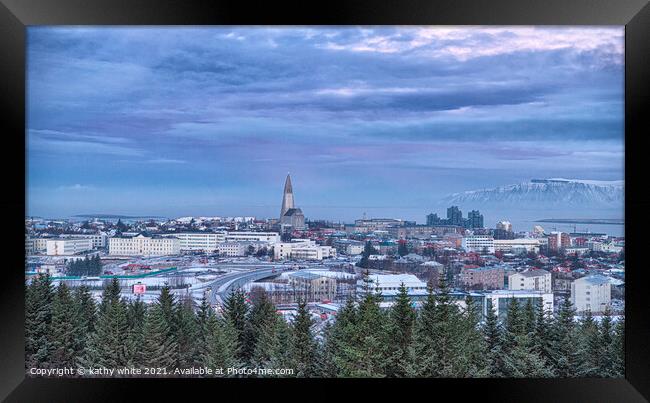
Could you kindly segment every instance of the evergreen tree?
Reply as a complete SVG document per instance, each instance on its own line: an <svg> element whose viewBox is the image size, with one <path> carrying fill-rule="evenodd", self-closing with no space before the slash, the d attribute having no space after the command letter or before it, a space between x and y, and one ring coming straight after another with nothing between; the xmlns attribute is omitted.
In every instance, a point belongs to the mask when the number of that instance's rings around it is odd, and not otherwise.
<svg viewBox="0 0 650 403"><path fill-rule="evenodd" d="M612 354L612 370L613 368L612 377L625 377L625 371L625 320L622 316L616 323L614 330L613 341L612 345L613 349Z"/></svg>
<svg viewBox="0 0 650 403"><path fill-rule="evenodd" d="M503 355L502 345L503 339L501 324L499 322L495 310L492 306L488 305L487 313L482 330L485 342L487 359L487 363L486 367L489 368L489 373L491 377L502 377L504 364L502 359Z"/></svg>
<svg viewBox="0 0 650 403"><path fill-rule="evenodd" d="M390 310L388 328L388 342L387 347L390 348L386 371L386 375L390 377L402 377L407 376L407 362L409 358L409 349L412 343L413 337L413 329L416 318L416 314L406 288L402 282L399 288L395 302Z"/></svg>
<svg viewBox="0 0 650 403"><path fill-rule="evenodd" d="M119 285L115 288L117 283L114 278L110 285L105 288L100 306L100 313L97 321L95 325L95 332L91 334L87 344L84 356L80 360L80 364L89 367L95 367L116 368L128 366L130 362L132 348L125 342L128 338L129 332L129 327L127 315L127 307L125 302L119 298ZM113 294L117 289L117 297Z"/></svg>
<svg viewBox="0 0 650 403"><path fill-rule="evenodd" d="M311 328L313 323L305 301L301 299L298 304L298 309L292 324L292 338L291 355L295 370L296 377L311 377L317 374L316 346Z"/></svg>
<svg viewBox="0 0 650 403"><path fill-rule="evenodd" d="M548 366L549 370L554 371L553 364L552 366L554 354L553 350L554 346L553 335L553 328L554 328L552 315L544 309L543 300L540 298L536 300L535 309L535 313L536 317L535 322L535 330L533 336L533 350L542 357Z"/></svg>
<svg viewBox="0 0 650 403"><path fill-rule="evenodd" d="M177 368L189 368L195 366L198 360L198 350L196 342L199 335L199 329L197 319L195 315L191 298L188 298L177 304L175 317L176 325L175 340L178 346L178 357Z"/></svg>
<svg viewBox="0 0 650 403"><path fill-rule="evenodd" d="M211 311L207 317L207 324L209 331L207 335L207 348L200 358L200 362L207 367L215 369L219 368L223 368L225 377L227 374L227 368L233 367L238 368L241 364L237 357L238 349L239 351L237 332L231 321L223 319L218 319Z"/></svg>
<svg viewBox="0 0 650 403"><path fill-rule="evenodd" d="M144 331L144 339L142 347L142 364L144 368L166 368L169 372L174 367L177 360L178 345L171 334L165 313L162 305L158 302L148 309L145 316Z"/></svg>
<svg viewBox="0 0 650 403"><path fill-rule="evenodd" d="M414 342L409 352L409 361L408 373L410 377L436 377L438 366L436 354L436 346L434 330L438 321L436 306L436 297L431 286L429 286L427 297L422 306L419 316L417 317L414 335Z"/></svg>
<svg viewBox="0 0 650 403"><path fill-rule="evenodd" d="M357 328L357 310L353 298L348 298L345 304L337 314L336 320L330 329L328 329L324 347L325 353L322 358L329 360L321 369L327 369L332 372L341 377L351 377L355 372L355 368L359 360L357 347L359 335Z"/></svg>
<svg viewBox="0 0 650 403"><path fill-rule="evenodd" d="M272 344L270 348L270 358L267 364L268 367L277 369L290 368L293 366L291 350L292 343L292 335L291 328L287 322L281 317L277 316L275 322L274 320L275 327L273 334ZM260 341L261 345L265 345L267 343L264 340Z"/></svg>
<svg viewBox="0 0 650 403"><path fill-rule="evenodd" d="M79 344L78 334L80 330L80 319L77 315L77 311L73 307L73 300L69 289L65 283L61 283L57 288L52 304L52 316L51 339L52 352L49 361L51 366L60 368L73 366L75 363L75 358L78 354L81 347Z"/></svg>
<svg viewBox="0 0 650 403"><path fill-rule="evenodd" d="M82 286L76 288L73 295L73 308L79 324L79 328L77 334L77 343L79 347L78 355L75 359L75 363L84 355L86 346L91 335L95 330L96 312L97 310L95 302L87 286L82 285Z"/></svg>
<svg viewBox="0 0 650 403"><path fill-rule="evenodd" d="M601 348L604 352L604 357L600 363L600 376L605 377L611 377L616 376L614 366L617 354L614 344L615 335L611 316L611 312L609 308L606 309L600 323L599 342Z"/></svg>
<svg viewBox="0 0 650 403"><path fill-rule="evenodd" d="M357 357L357 366L353 376L364 377L380 377L385 376L385 367L388 356L388 346L387 342L388 324L388 319L380 309L381 295L372 291L372 281L366 271L363 299L359 303L356 320L356 331L359 335L356 339Z"/></svg>
<svg viewBox="0 0 650 403"><path fill-rule="evenodd" d="M262 367L268 364L271 358L272 350L276 341L275 338L276 322L279 318L274 305L268 297L265 291L261 291L255 300L249 314L249 318L246 329L247 335L247 339L246 354L254 365Z"/></svg>
<svg viewBox="0 0 650 403"><path fill-rule="evenodd" d="M256 360L260 362L265 362L269 360L271 352L270 349L272 345L274 336L275 324L277 314L275 307L264 290L261 290L253 300L253 305L248 313L245 330L245 340L242 346L243 354L243 358L249 361L253 359L253 355L257 355ZM266 343L258 348L257 341L264 335ZM265 335L263 333L270 333Z"/></svg>
<svg viewBox="0 0 650 403"><path fill-rule="evenodd" d="M206 357L208 353L208 340L210 336L211 328L209 318L215 314L208 302L206 293L204 294L196 314L197 320L197 328L198 332L197 337L197 355L200 363L204 363L204 357Z"/></svg>
<svg viewBox="0 0 650 403"><path fill-rule="evenodd" d="M462 356L464 339L467 329L460 311L450 294L446 274L442 273L440 277L440 290L436 296L433 292L433 287L429 284L429 293L422 307L416 326L414 345L410 354L413 361L408 372L411 376L434 377L460 377L469 376L474 371L468 361Z"/></svg>
<svg viewBox="0 0 650 403"><path fill-rule="evenodd" d="M578 351L579 356L578 360L580 364L576 371L576 375L580 377L600 377L600 368L603 358L604 352L600 343L600 336L598 324L595 322L591 311L587 311L586 315L581 321L578 333L580 337L575 342L579 344Z"/></svg>
<svg viewBox="0 0 650 403"><path fill-rule="evenodd" d="M245 362L248 357L246 355L248 351L244 347L247 341L247 318L249 309L244 292L238 288L231 293L226 299L224 303L224 318L232 328L236 336L237 344L236 353L238 360Z"/></svg>
<svg viewBox="0 0 650 403"><path fill-rule="evenodd" d="M135 299L137 300L131 301L127 304L127 312L128 334L126 342L128 343L129 353L129 365L136 367L140 367L144 361L144 358L142 352L142 347L144 343L145 330L144 327L146 319L146 306L140 298Z"/></svg>
<svg viewBox="0 0 650 403"><path fill-rule="evenodd" d="M502 361L503 365L502 372L504 376L516 378L531 377L548 377L552 376L552 372L545 361L540 354L536 352L529 333L527 332L526 311L522 311L516 298L511 298L508 308L502 345L504 346L502 351L503 355Z"/></svg>
<svg viewBox="0 0 650 403"><path fill-rule="evenodd" d="M117 302L120 300L121 290L119 280L115 277L113 277L104 288L100 305L99 306L99 313L103 314L108 306Z"/></svg>
<svg viewBox="0 0 650 403"><path fill-rule="evenodd" d="M577 337L574 319L575 311L568 297L565 297L559 307L557 317L554 323L553 329L552 358L552 364L556 372L557 376L563 378L575 376L578 366L578 353L574 342Z"/></svg>
<svg viewBox="0 0 650 403"><path fill-rule="evenodd" d="M54 293L51 280L49 274L35 276L26 290L25 350L27 367L46 367L52 350L50 340L52 313L52 302Z"/></svg>
<svg viewBox="0 0 650 403"><path fill-rule="evenodd" d="M490 375L489 360L487 352L486 344L479 325L481 313L477 304L470 296L467 296L465 301L466 307L463 317L461 319L461 349L460 360L461 374L465 377L485 377Z"/></svg>

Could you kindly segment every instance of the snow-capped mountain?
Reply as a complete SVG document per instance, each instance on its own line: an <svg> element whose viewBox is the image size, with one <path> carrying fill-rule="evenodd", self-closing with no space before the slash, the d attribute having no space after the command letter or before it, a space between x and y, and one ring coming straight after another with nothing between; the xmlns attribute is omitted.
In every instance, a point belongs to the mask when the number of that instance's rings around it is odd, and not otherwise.
<svg viewBox="0 0 650 403"><path fill-rule="evenodd" d="M443 203L450 205L473 205L477 207L495 205L517 205L521 207L553 207L560 206L567 207L571 206L582 207L622 208L624 201L624 181L602 181L556 178L549 179L533 179L529 182L502 186L495 188L469 191L453 194L443 199Z"/></svg>

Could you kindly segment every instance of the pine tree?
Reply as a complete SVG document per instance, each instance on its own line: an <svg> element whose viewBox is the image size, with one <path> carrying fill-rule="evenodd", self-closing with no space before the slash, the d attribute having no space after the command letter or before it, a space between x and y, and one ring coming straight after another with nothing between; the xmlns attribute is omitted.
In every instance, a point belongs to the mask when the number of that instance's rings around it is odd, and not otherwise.
<svg viewBox="0 0 650 403"><path fill-rule="evenodd" d="M579 344L578 351L578 358L579 366L576 370L576 375L580 377L600 377L600 367L603 357L603 350L600 344L600 337L599 328L592 315L591 311L587 311L585 317L581 320L578 333L579 337L575 342Z"/></svg>
<svg viewBox="0 0 650 403"><path fill-rule="evenodd" d="M31 283L27 288L26 292L25 331L25 339L26 367L46 367L52 350L50 340L52 313L52 302L54 293L51 280L49 274L34 277Z"/></svg>
<svg viewBox="0 0 650 403"><path fill-rule="evenodd" d="M87 286L81 286L76 288L73 294L73 309L75 312L75 316L78 322L78 330L76 334L76 342L78 346L77 355L75 358L75 364L84 356L87 343L91 335L95 330L96 314L97 308L92 296Z"/></svg>
<svg viewBox="0 0 650 403"><path fill-rule="evenodd" d="M354 300L348 297L346 303L338 313L335 322L328 331L324 348L327 354L322 357L331 361L320 369L329 368L329 371L334 372L339 377L351 377L355 372L355 368L359 360L357 347L358 343L359 333L357 330L357 319L358 315Z"/></svg>
<svg viewBox="0 0 650 403"><path fill-rule="evenodd" d="M175 340L178 346L178 361L175 365L179 368L188 368L193 367L197 364L198 352L196 341L199 334L197 319L195 315L191 298L187 298L176 305L175 319L176 325Z"/></svg>
<svg viewBox="0 0 650 403"><path fill-rule="evenodd" d="M291 328L289 325L282 317L277 316L275 322L275 328L273 332L273 342L270 351L270 358L267 365L270 368L280 369L293 367L291 346L293 345ZM266 342L262 341L263 345Z"/></svg>
<svg viewBox="0 0 650 403"><path fill-rule="evenodd" d="M119 281L116 277L113 277L106 287L105 285L102 295L101 302L99 306L99 310L100 314L104 313L107 307L111 304L118 302L120 298L121 290L120 286Z"/></svg>
<svg viewBox="0 0 650 403"><path fill-rule="evenodd" d="M605 311L600 323L599 343L604 352L604 358L600 361L599 375L602 377L611 377L616 376L614 366L616 354L616 350L614 344L615 335L611 316L611 312L608 307Z"/></svg>
<svg viewBox="0 0 650 403"><path fill-rule="evenodd" d="M480 329L479 325L481 314L478 306L474 300L468 295L465 301L466 306L463 317L461 319L461 348L460 361L462 370L461 371L462 376L475 378L489 376L490 372L486 344Z"/></svg>
<svg viewBox="0 0 650 403"><path fill-rule="evenodd" d="M311 327L313 323L305 301L301 300L298 304L298 309L292 324L292 340L291 353L292 361L295 366L295 375L298 377L311 377L317 375L316 347Z"/></svg>
<svg viewBox="0 0 650 403"><path fill-rule="evenodd" d="M209 331L207 335L207 348L200 358L200 362L207 367L215 369L222 368L224 375L227 375L227 368L233 367L238 369L242 363L238 360L237 355L239 349L236 329L235 329L230 321L218 318L211 311L207 317L207 324Z"/></svg>
<svg viewBox="0 0 650 403"><path fill-rule="evenodd" d="M503 371L503 348L502 344L503 340L502 329L497 317L495 310L492 306L488 305L486 317L482 329L485 342L487 359L487 368L489 368L489 375L492 377L500 377L504 376Z"/></svg>
<svg viewBox="0 0 650 403"><path fill-rule="evenodd" d="M558 377L566 378L575 376L578 365L578 353L574 341L577 336L574 319L575 311L568 297L565 297L559 308L556 320L554 322L553 331L552 364Z"/></svg>
<svg viewBox="0 0 650 403"><path fill-rule="evenodd" d="M535 322L535 329L533 337L533 350L542 357L550 370L554 372L553 361L554 354L553 347L554 349L553 330L554 327L552 314L544 309L543 300L540 298L536 300L535 309L535 313L536 317Z"/></svg>
<svg viewBox="0 0 650 403"><path fill-rule="evenodd" d="M431 286L429 286L427 297L422 306L419 316L417 317L414 335L414 342L409 351L409 362L408 373L410 377L436 377L438 367L434 335L438 320L436 306L436 297Z"/></svg>
<svg viewBox="0 0 650 403"><path fill-rule="evenodd" d="M531 337L527 330L527 317L525 309L522 311L516 298L511 298L508 308L503 336L502 365L502 372L504 376L517 378L530 377L548 377L552 376L552 372L547 364L540 354L536 352Z"/></svg>
<svg viewBox="0 0 650 403"><path fill-rule="evenodd" d="M413 329L416 318L416 314L406 288L402 282L399 288L395 302L390 310L388 328L387 345L390 349L386 371L386 375L390 377L402 377L406 376L408 367L407 362L409 358L408 352L413 340Z"/></svg>
<svg viewBox="0 0 650 403"><path fill-rule="evenodd" d="M388 330L387 318L381 310L379 304L381 301L381 295L371 291L373 287L369 276L366 274L365 279L366 283L365 287L365 294L357 309L356 328L358 335L356 349L357 347L357 365L354 376L365 377L381 377L385 376L385 366L388 356L388 346L387 342Z"/></svg>
<svg viewBox="0 0 650 403"><path fill-rule="evenodd" d="M211 331L209 319L215 314L208 302L206 293L204 294L196 314L198 331L197 338L197 354L199 361L203 365L205 365L204 360L208 353L208 341Z"/></svg>
<svg viewBox="0 0 650 403"><path fill-rule="evenodd" d="M620 317L616 323L614 330L612 349L612 377L624 377L625 375L625 321L624 317Z"/></svg>
<svg viewBox="0 0 650 403"><path fill-rule="evenodd" d="M80 349L78 336L77 335L80 330L80 321L76 311L73 307L73 300L69 289L65 283L61 283L57 288L52 304L52 316L51 339L52 352L49 361L51 366L60 368L73 366L75 363L75 358L78 354Z"/></svg>
<svg viewBox="0 0 650 403"><path fill-rule="evenodd" d="M462 320L458 307L452 299L449 291L447 278L444 273L440 278L440 289L436 299L436 304L434 308L436 321L430 330L430 334L433 344L433 353L437 361L434 374L439 377L460 377L467 376L467 368L463 365L462 348Z"/></svg>
<svg viewBox="0 0 650 403"><path fill-rule="evenodd" d="M148 309L145 316L144 331L144 338L142 348L142 364L144 368L165 368L170 372L174 366L177 360L178 345L171 334L164 310L160 303L156 303Z"/></svg>
<svg viewBox="0 0 650 403"><path fill-rule="evenodd" d="M86 347L84 356L80 358L79 363L86 367L96 367L115 368L124 367L129 364L131 352L129 346L125 341L128 337L129 329L126 303L120 299L120 290L118 281L114 279L104 290L100 307L100 312L95 327L95 332L90 335Z"/></svg>
<svg viewBox="0 0 650 403"><path fill-rule="evenodd" d="M237 341L237 359L243 362L247 359L245 347L244 347L247 340L247 335L246 331L247 325L247 318L249 309L244 292L240 289L236 289L227 297L224 303L224 318L230 325L235 333Z"/></svg>
<svg viewBox="0 0 650 403"><path fill-rule="evenodd" d="M242 347L245 352L243 356L248 361L254 361L260 364L268 362L270 358L270 349L273 343L275 326L275 321L277 317L276 309L274 305L267 296L266 292L262 290L254 299L253 304L247 318L245 330L245 343ZM258 341L262 338L264 338L262 345L258 346Z"/></svg>
<svg viewBox="0 0 650 403"><path fill-rule="evenodd" d="M146 306L140 298L137 299L128 303L127 308L128 337L126 341L128 345L129 354L129 365L135 367L141 367L144 361L142 350L142 347L144 343L145 332L144 327L146 319Z"/></svg>

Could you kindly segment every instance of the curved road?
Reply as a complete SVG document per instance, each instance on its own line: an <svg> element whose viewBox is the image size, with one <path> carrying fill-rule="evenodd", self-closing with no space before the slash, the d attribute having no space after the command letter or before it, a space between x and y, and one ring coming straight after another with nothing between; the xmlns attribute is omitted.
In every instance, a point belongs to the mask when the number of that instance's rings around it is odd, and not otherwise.
<svg viewBox="0 0 650 403"><path fill-rule="evenodd" d="M211 289L209 299L210 303L223 305L224 300L231 292L249 282L256 281L265 278L277 275L283 270L281 269L269 268L263 268L261 269L255 269L244 272L230 273L213 281L210 285Z"/></svg>

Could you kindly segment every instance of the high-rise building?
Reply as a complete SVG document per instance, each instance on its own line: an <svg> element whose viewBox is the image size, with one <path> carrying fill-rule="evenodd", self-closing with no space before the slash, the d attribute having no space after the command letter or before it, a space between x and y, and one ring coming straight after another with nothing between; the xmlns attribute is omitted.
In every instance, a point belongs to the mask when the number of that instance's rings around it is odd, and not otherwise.
<svg viewBox="0 0 650 403"><path fill-rule="evenodd" d="M305 219L301 209L294 206L294 197L290 175L288 174L286 178L284 189L280 220L280 224L283 229L305 229Z"/></svg>
<svg viewBox="0 0 650 403"><path fill-rule="evenodd" d="M450 225L462 225L463 223L462 211L456 206L452 206L447 209L447 218L449 222Z"/></svg>
<svg viewBox="0 0 650 403"><path fill-rule="evenodd" d="M437 225L440 223L440 219L437 214L433 213L429 214L426 217L427 226L430 226Z"/></svg>
<svg viewBox="0 0 650 403"><path fill-rule="evenodd" d="M571 241L570 237L568 233L560 232L551 232L551 234L548 238L548 249L552 251L558 251L566 248L571 246Z"/></svg>
<svg viewBox="0 0 650 403"><path fill-rule="evenodd" d="M477 210L473 210L468 213L467 225L465 226L468 228L483 228L484 226L484 219L482 214Z"/></svg>

